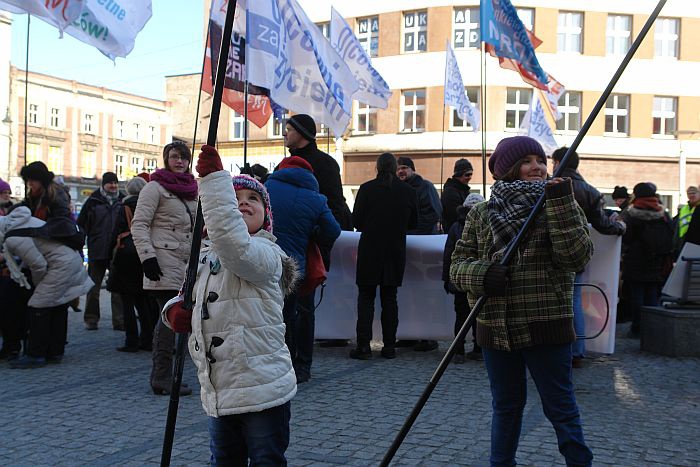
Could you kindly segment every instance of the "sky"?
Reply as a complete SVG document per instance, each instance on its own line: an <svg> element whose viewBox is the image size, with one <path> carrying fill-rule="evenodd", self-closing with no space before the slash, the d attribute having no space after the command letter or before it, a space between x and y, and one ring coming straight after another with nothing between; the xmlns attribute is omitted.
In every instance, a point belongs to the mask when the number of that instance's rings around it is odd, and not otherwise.
<svg viewBox="0 0 700 467"><path fill-rule="evenodd" d="M161 100L165 99L165 76L201 72L203 48L203 2L199 0L152 0L152 16L136 39L135 47L126 58L116 58L115 63L94 48L75 39L67 34L61 40L56 28L36 18L31 18L29 40L29 70L89 84L114 89ZM11 60L13 65L25 70L27 29L27 15L13 15Z"/></svg>

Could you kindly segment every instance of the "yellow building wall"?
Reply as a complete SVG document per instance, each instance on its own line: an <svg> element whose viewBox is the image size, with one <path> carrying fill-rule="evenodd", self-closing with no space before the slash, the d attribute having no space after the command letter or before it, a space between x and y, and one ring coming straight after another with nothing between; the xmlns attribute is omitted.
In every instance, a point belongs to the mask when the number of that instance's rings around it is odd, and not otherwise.
<svg viewBox="0 0 700 467"><path fill-rule="evenodd" d="M680 59L686 61L700 61L700 18L681 18L680 35Z"/></svg>
<svg viewBox="0 0 700 467"><path fill-rule="evenodd" d="M377 132L381 134L390 134L398 132L399 126L399 118L401 94L401 90L397 89L393 91L388 104L387 109L378 111L377 116Z"/></svg>
<svg viewBox="0 0 700 467"><path fill-rule="evenodd" d="M558 14L559 10L547 8L537 8L535 16L535 35L544 42L535 51L539 53L556 53L557 49L557 34Z"/></svg>
<svg viewBox="0 0 700 467"><path fill-rule="evenodd" d="M678 107L677 111L678 119L678 130L687 131L700 131L700 97L680 96L678 100ZM694 139L698 137L698 135L693 135Z"/></svg>
<svg viewBox="0 0 700 467"><path fill-rule="evenodd" d="M637 138L650 138L653 130L652 112L653 100L654 95L644 94L632 94L630 105L630 118L629 122L630 128L630 136Z"/></svg>
<svg viewBox="0 0 700 467"><path fill-rule="evenodd" d="M594 91L582 91L582 98L581 125L583 125L600 97L601 93ZM604 109L602 109L598 116L597 116L587 134L591 136L602 136L605 129Z"/></svg>
<svg viewBox="0 0 700 467"><path fill-rule="evenodd" d="M450 38L451 32L451 21L453 9L451 6L445 7L428 8L428 52L444 51L446 42Z"/></svg>
<svg viewBox="0 0 700 467"><path fill-rule="evenodd" d="M437 87L428 87L426 90L426 131L442 131L443 116L444 86L439 86ZM447 127L447 122L444 123Z"/></svg>
<svg viewBox="0 0 700 467"><path fill-rule="evenodd" d="M401 24L402 12L392 12L379 15L379 57L398 55L400 54Z"/></svg>
<svg viewBox="0 0 700 467"><path fill-rule="evenodd" d="M652 59L654 56L654 27L652 27L637 51L634 58L637 59ZM648 18L648 15L638 15L633 15L632 33L632 42L637 38Z"/></svg>
<svg viewBox="0 0 700 467"><path fill-rule="evenodd" d="M593 12L585 12L584 17L583 50L583 54L594 56L604 56L606 52L606 35L607 13Z"/></svg>

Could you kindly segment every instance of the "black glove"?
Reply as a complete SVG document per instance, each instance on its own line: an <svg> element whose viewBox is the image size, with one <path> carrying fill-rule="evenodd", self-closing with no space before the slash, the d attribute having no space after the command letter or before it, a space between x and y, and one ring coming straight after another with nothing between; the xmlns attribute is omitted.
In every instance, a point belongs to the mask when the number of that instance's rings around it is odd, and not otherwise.
<svg viewBox="0 0 700 467"><path fill-rule="evenodd" d="M145 277L152 281L159 281L163 274L159 266L157 258L153 257L146 260L142 262L142 267Z"/></svg>
<svg viewBox="0 0 700 467"><path fill-rule="evenodd" d="M485 293L487 297L496 297L505 295L508 279L508 267L504 266L499 263L494 263L488 269L484 277L483 284Z"/></svg>
<svg viewBox="0 0 700 467"><path fill-rule="evenodd" d="M445 281L444 283L443 281L443 286L446 293L449 294L451 293L450 286L449 287L449 282Z"/></svg>

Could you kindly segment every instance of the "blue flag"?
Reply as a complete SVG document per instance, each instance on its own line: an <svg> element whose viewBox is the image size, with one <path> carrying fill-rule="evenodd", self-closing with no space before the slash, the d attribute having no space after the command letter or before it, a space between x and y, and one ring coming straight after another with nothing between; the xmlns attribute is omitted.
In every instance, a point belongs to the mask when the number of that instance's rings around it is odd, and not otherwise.
<svg viewBox="0 0 700 467"><path fill-rule="evenodd" d="M526 30L509 0L481 0L480 6L481 24L481 40L492 46L497 56L514 60L525 70L531 73L543 89L547 89L549 79L537 60L533 46Z"/></svg>
<svg viewBox="0 0 700 467"><path fill-rule="evenodd" d="M473 131L477 131L479 127L480 114L478 110L472 106L466 92L458 65L456 57L448 39L446 50L446 63L445 74L444 97L444 103L455 108L462 119L467 120L472 127Z"/></svg>

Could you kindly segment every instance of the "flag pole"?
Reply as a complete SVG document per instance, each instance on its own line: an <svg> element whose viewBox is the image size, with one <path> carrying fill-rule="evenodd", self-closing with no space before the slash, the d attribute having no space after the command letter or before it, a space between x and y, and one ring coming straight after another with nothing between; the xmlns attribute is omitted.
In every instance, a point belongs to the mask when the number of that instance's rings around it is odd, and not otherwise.
<svg viewBox="0 0 700 467"><path fill-rule="evenodd" d="M191 153L194 155L196 147L196 140L198 128L201 98L201 94L204 76L205 67L206 63L206 49L209 43L210 34L209 36L210 29L208 24L207 31L207 35L205 41L205 50L204 50L202 63L199 88L197 96L197 102L193 136Z"/></svg>
<svg viewBox="0 0 700 467"><path fill-rule="evenodd" d="M225 78L228 53L230 45L237 0L228 4L217 65L207 141L207 145L214 146L217 140L217 133ZM184 355L187 344L188 333L177 333L175 365L172 383L160 466L167 467L170 463L179 399L179 395L184 365ZM183 309L192 310L194 305L193 291L196 279L198 260L204 223L201 198L198 202L195 224L193 228L190 255L183 287Z"/></svg>
<svg viewBox="0 0 700 467"><path fill-rule="evenodd" d="M482 194L486 199L486 144L485 121L486 107L484 104L486 101L486 81L485 58L485 43L481 41L480 57L481 55L480 77L481 81L480 90L481 130L481 148L482 170Z"/></svg>
<svg viewBox="0 0 700 467"><path fill-rule="evenodd" d="M29 82L28 79L29 57L30 35L30 24L31 16L28 12L27 17L26 51L25 62L25 89L24 112L24 130L23 153L24 156L23 161L23 166L27 166L27 145L28 123L28 86ZM26 182L25 184L25 192L26 190Z"/></svg>
<svg viewBox="0 0 700 467"><path fill-rule="evenodd" d="M440 174L440 178L441 192L444 188L443 174L444 162L444 151L445 129L445 118L446 104L443 98L442 121L442 130L441 143ZM443 225L443 230L445 227Z"/></svg>
<svg viewBox="0 0 700 467"><path fill-rule="evenodd" d="M248 78L246 76L244 86L244 99L245 103L244 110L244 133L243 156L243 165L244 169L248 167L247 160L248 138L248 98L249 94L248 85ZM247 75L247 66L246 68L246 75Z"/></svg>
<svg viewBox="0 0 700 467"><path fill-rule="evenodd" d="M390 463L444 373L452 358L457 347L457 342L464 339L468 330L473 326L477 317L487 300L487 296L481 296L476 302L460 330L445 354L413 409L380 463L380 467L387 467ZM566 169L571 154L575 152L605 104L614 87L654 23L667 0L659 0L658 4L649 17L602 94L579 132L564 156L553 176L558 177ZM518 234L510 243L500 264L507 266L522 242L525 236L544 206L545 194L543 193L536 203Z"/></svg>

